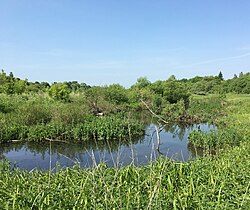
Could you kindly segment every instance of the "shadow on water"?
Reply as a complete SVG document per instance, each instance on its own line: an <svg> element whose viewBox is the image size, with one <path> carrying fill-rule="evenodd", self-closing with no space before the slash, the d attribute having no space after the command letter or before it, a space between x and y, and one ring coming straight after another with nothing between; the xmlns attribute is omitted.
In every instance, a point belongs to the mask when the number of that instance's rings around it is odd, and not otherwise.
<svg viewBox="0 0 250 210"><path fill-rule="evenodd" d="M203 151L188 145L188 133L194 129L198 129L206 131L217 129L216 127L208 124L202 124L189 126L183 125L168 125L163 127L159 127L154 124L147 125L145 136L136 139L125 141L113 140L115 141L92 141L76 144L77 143L72 144L53 142L34 143L34 142L2 144L0 148L0 159L6 159L19 168L29 170L36 168L41 170L45 170L56 167L59 162L61 167L69 166L73 166L77 163L80 163L81 167L92 167L103 161L107 163L110 166L117 166L126 165L132 163L136 165L146 164L150 161L153 161L161 155L171 158L175 160L184 161L201 156ZM155 132L157 128L159 132Z"/></svg>

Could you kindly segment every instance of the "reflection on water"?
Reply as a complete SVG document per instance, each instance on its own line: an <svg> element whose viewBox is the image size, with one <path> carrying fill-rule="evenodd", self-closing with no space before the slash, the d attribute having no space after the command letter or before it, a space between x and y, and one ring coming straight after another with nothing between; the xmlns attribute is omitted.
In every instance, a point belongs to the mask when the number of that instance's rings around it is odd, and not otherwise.
<svg viewBox="0 0 250 210"><path fill-rule="evenodd" d="M126 165L132 163L136 165L146 164L150 161L154 161L159 155L162 155L177 160L186 161L189 159L194 158L198 155L202 155L202 152L188 145L187 137L189 132L194 129L198 129L208 131L216 127L206 124L194 125L192 126L170 125L163 127L157 127L153 124L147 125L147 127L145 136L139 139L130 140L121 142L122 141L91 141L79 144L71 144L54 142L36 143L20 143L2 144L0 148L0 159L8 159L13 164L20 168L29 170L36 168L44 170L56 167L57 162L59 162L61 166L73 166L78 161L82 167L92 167L101 162L102 161L106 162L109 166L115 166ZM157 137L156 129L158 130L159 137ZM160 145L157 144L160 140Z"/></svg>

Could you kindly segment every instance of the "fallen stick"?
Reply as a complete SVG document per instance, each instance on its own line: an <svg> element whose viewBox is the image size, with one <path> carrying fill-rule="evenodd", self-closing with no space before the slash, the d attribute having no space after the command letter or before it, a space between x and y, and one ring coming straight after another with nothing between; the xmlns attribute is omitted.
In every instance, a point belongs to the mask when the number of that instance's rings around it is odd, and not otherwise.
<svg viewBox="0 0 250 210"><path fill-rule="evenodd" d="M69 142L61 140L55 139L44 138L44 140L52 142L56 142L69 143Z"/></svg>

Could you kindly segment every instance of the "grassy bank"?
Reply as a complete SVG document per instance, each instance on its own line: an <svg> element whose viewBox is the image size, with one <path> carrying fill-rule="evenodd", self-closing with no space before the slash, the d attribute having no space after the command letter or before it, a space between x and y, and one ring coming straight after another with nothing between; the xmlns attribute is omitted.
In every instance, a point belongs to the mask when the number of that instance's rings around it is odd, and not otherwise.
<svg viewBox="0 0 250 210"><path fill-rule="evenodd" d="M213 97L207 97L205 99L197 99L203 101L203 103L199 102L197 104L203 104L203 107L215 107L212 109L208 108L208 109L203 108L203 116L210 116L209 119L213 121L217 126L219 130L213 131L208 133L204 131L195 130L189 134L189 143L195 146L210 149L220 149L229 146L238 146L241 142L248 141L250 122L250 95L231 95L231 94L221 101L221 105L215 101L213 106ZM211 105L205 105L208 103L204 103L205 100ZM201 113L199 108L197 113Z"/></svg>
<svg viewBox="0 0 250 210"><path fill-rule="evenodd" d="M108 168L104 163L95 168L83 169L78 167L62 170L59 168L52 171L45 172L35 171L28 172L10 168L8 163L1 163L0 170L0 181L1 185L0 192L0 208L3 209L249 209L250 203L249 189L250 187L250 153L249 125L250 101L250 96L227 96L225 108L225 115L220 117L218 122L219 130L230 129L237 132L239 142L235 145L223 144L223 149L217 156L211 157L209 156L187 162L176 162L163 158L147 166L136 167L132 165L119 168ZM218 141L222 139L226 139L222 133L219 137L215 135Z"/></svg>
<svg viewBox="0 0 250 210"><path fill-rule="evenodd" d="M73 95L71 102L56 101L50 98L46 95L33 95L25 96L15 95L9 96L4 94L0 94L0 143L16 140L25 141L38 141L51 140L73 142L81 142L89 140L117 140L129 139L143 135L144 125L132 115L127 112L120 113L116 112L102 113L105 116L98 116L91 112L88 102L84 97L84 95Z"/></svg>
<svg viewBox="0 0 250 210"><path fill-rule="evenodd" d="M185 163L175 163L169 160L161 159L150 165L140 167L128 166L120 168L107 168L104 164L100 165L96 168L90 169L69 168L53 173L47 172L10 170L8 166L3 164L0 167L1 172L0 207L3 209L247 209L250 204L249 189L250 179L249 144L244 143L240 147L236 147L227 153L213 159L208 157Z"/></svg>

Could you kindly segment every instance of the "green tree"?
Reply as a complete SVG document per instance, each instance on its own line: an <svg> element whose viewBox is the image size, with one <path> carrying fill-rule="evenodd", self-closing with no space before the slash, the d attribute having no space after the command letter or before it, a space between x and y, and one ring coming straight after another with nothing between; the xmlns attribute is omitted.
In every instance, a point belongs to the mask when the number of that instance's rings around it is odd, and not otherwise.
<svg viewBox="0 0 250 210"><path fill-rule="evenodd" d="M224 80L222 72L220 71L218 75L218 77L220 80Z"/></svg>
<svg viewBox="0 0 250 210"><path fill-rule="evenodd" d="M14 92L17 94L21 94L25 92L27 85L27 81L25 80L17 80L16 82L15 80L14 88Z"/></svg>
<svg viewBox="0 0 250 210"><path fill-rule="evenodd" d="M171 75L168 79L168 81L176 81L176 79L175 75Z"/></svg>
<svg viewBox="0 0 250 210"><path fill-rule="evenodd" d="M47 91L50 97L51 97L56 100L67 101L69 100L70 91L67 86L66 84L62 83L54 83Z"/></svg>
<svg viewBox="0 0 250 210"><path fill-rule="evenodd" d="M151 85L151 82L146 78L148 77L141 77L137 79L137 82L130 88L135 88L136 87L140 89L145 88Z"/></svg>
<svg viewBox="0 0 250 210"><path fill-rule="evenodd" d="M183 100L185 105L185 109L187 109L189 105L189 97L190 95L184 84L177 81L171 81L167 80L164 85L164 96L163 96L165 100L169 102L170 104L174 104L181 100Z"/></svg>
<svg viewBox="0 0 250 210"><path fill-rule="evenodd" d="M6 76L4 77L3 88L2 88L4 93L8 94L9 95L14 94L15 92L15 87L14 89L15 84L15 80L14 76L12 72L10 72L9 76Z"/></svg>
<svg viewBox="0 0 250 210"><path fill-rule="evenodd" d="M85 91L85 94L87 101L89 107L91 112L95 114L103 112L101 113L103 113L107 114L111 112L115 111L114 104L107 100L107 98L106 91L107 87L93 86Z"/></svg>
<svg viewBox="0 0 250 210"><path fill-rule="evenodd" d="M47 82L41 82L40 86L43 92L44 91L45 92L49 87L50 89L50 84Z"/></svg>
<svg viewBox="0 0 250 210"><path fill-rule="evenodd" d="M111 102L116 104L118 105L123 104L127 102L128 102L127 90L122 86L119 84L113 84L111 85L107 87L106 86L105 93L105 98Z"/></svg>

